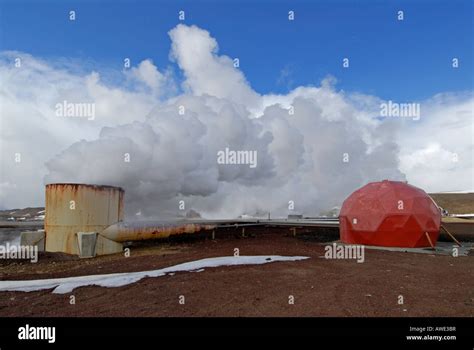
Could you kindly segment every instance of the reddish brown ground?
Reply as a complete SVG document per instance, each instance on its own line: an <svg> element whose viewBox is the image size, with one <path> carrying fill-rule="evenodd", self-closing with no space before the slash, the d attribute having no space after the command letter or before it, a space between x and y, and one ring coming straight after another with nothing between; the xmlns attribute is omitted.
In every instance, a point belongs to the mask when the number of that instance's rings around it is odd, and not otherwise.
<svg viewBox="0 0 474 350"><path fill-rule="evenodd" d="M297 255L310 256L309 260L294 262L279 262L262 265L211 268L199 273L181 273L171 276L145 279L137 283L118 288L84 287L73 290L77 304L69 305L70 295L55 295L50 291L28 292L0 292L0 316L474 316L474 256L460 257L367 250L364 263L359 264L354 261L324 260L324 244L274 233L265 233L252 238L237 239L233 237L149 246L132 249L132 256L128 258L118 255L81 260L61 255L43 255L37 264L2 262L0 266L0 279L33 279L156 269L203 258L232 255L237 247L242 255ZM179 305L179 295L185 295L185 305ZM289 295L294 295L295 305L288 305ZM397 304L399 294L404 297L404 305Z"/></svg>

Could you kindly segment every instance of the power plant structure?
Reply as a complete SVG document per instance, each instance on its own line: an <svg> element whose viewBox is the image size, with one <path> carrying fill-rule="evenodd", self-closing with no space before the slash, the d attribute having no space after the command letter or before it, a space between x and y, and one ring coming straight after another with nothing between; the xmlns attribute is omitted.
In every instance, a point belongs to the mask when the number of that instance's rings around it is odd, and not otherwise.
<svg viewBox="0 0 474 350"><path fill-rule="evenodd" d="M49 252L60 252L77 255L84 257L92 257L98 255L113 254L123 251L123 242L162 238L177 234L198 232L203 229L213 229L213 225L177 222L173 223L157 222L128 223L124 222L124 190L120 187L97 185L63 183L46 185L46 197L45 206L46 212L44 225L45 237L45 250Z"/></svg>
<svg viewBox="0 0 474 350"><path fill-rule="evenodd" d="M39 232L33 231L23 232L21 238L22 245L37 245L40 250L78 255L82 257L91 257L122 252L125 242L166 238L177 235L196 234L202 231L211 231L213 239L217 228L241 228L243 236L247 226L288 227L296 236L296 230L303 228L326 228L338 230L342 243L392 247L434 247L440 234L441 220L440 207L422 190L403 182L385 181L370 183L351 194L343 203L339 218L314 218L262 219L253 218L220 220L186 219L171 221L144 221L130 222L124 221L124 190L119 187L100 185L61 183L46 185L46 191L44 231Z"/></svg>
<svg viewBox="0 0 474 350"><path fill-rule="evenodd" d="M46 186L45 206L46 210L44 226L45 230L45 250L52 252L61 252L78 255L85 255L82 249L86 245L93 245L96 254L100 255L121 252L123 247L120 243L111 240L100 234L103 230L113 224L123 221L124 213L123 203L124 199L124 190L118 187L77 184L50 184Z"/></svg>
<svg viewBox="0 0 474 350"><path fill-rule="evenodd" d="M342 242L350 244L361 244L375 246L398 247L420 247L435 246L440 233L441 219L441 211L431 197L423 190L403 182L383 180L385 181L370 183L352 193L343 203L339 217L340 225L340 235Z"/></svg>

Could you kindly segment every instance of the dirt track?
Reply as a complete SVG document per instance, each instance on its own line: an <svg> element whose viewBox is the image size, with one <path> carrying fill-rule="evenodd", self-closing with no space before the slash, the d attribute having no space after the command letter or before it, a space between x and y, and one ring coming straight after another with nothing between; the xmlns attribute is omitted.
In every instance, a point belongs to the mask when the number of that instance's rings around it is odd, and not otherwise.
<svg viewBox="0 0 474 350"><path fill-rule="evenodd" d="M307 260L295 262L279 262L263 265L210 268L198 273L184 273L156 278L148 278L134 284L118 288L84 287L73 290L77 304L69 305L70 295L54 295L49 291L0 293L0 316L474 316L474 257L457 257L366 250L364 264L353 261L324 259L324 244L272 233L268 233L252 238L237 239L233 237L148 247L133 248L131 258L117 255L85 260L64 256L43 255L38 264L1 262L0 279L33 279L156 269L202 258L233 255L235 248L239 248L241 255L302 255L312 257ZM185 305L179 305L179 295L185 296ZM404 305L398 305L398 295L403 295ZM294 305L289 304L289 295L294 296Z"/></svg>

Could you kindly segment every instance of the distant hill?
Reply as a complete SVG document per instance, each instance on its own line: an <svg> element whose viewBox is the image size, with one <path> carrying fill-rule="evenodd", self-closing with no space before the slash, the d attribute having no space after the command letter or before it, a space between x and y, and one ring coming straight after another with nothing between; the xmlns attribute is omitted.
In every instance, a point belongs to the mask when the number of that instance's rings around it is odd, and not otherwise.
<svg viewBox="0 0 474 350"><path fill-rule="evenodd" d="M0 210L0 221L5 221L10 220L21 221L26 220L24 221L35 220L43 220L45 213L45 207L27 207L29 208L18 209Z"/></svg>
<svg viewBox="0 0 474 350"><path fill-rule="evenodd" d="M429 194L438 205L445 209L451 214L469 214L474 213L474 193L431 193Z"/></svg>

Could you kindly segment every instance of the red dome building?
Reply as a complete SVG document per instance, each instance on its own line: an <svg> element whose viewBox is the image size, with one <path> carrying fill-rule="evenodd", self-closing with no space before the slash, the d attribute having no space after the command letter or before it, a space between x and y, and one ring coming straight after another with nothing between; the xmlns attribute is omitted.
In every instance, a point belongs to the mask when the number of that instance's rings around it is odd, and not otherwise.
<svg viewBox="0 0 474 350"><path fill-rule="evenodd" d="M403 182L383 180L385 181L370 183L352 193L344 202L341 209L339 218L340 224L340 238L342 242L350 244L359 244L377 246L400 247L431 247L426 232L430 237L432 244L436 244L440 231L441 213L434 201L422 190Z"/></svg>

